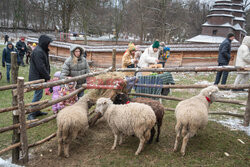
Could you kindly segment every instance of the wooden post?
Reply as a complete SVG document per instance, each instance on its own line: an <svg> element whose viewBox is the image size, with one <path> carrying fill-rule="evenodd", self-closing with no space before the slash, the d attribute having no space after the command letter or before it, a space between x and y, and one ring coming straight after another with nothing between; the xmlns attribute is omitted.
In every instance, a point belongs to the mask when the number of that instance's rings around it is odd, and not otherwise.
<svg viewBox="0 0 250 167"><path fill-rule="evenodd" d="M17 84L17 92L18 106L18 110L20 122L20 129L21 147L21 152L20 161L22 164L26 164L28 161L28 148L27 133L26 131L27 129L25 115L24 95L24 78L22 77L18 77Z"/></svg>
<svg viewBox="0 0 250 167"><path fill-rule="evenodd" d="M244 126L249 126L250 118L250 87L248 90L248 96L247 105L244 117Z"/></svg>
<svg viewBox="0 0 250 167"><path fill-rule="evenodd" d="M116 69L116 50L114 47L112 54L112 71L115 71Z"/></svg>
<svg viewBox="0 0 250 167"><path fill-rule="evenodd" d="M18 70L17 57L17 53L15 52L11 52L11 76L12 84L17 84ZM12 163L18 163L19 159L19 153L20 147L17 147L12 150ZM20 134L18 133L18 129L14 129L13 131L12 140L12 144L15 144L20 142ZM13 111L13 124L18 124L19 122L19 114L18 116L17 111ZM17 106L17 96L14 96L13 91L12 92L12 106Z"/></svg>

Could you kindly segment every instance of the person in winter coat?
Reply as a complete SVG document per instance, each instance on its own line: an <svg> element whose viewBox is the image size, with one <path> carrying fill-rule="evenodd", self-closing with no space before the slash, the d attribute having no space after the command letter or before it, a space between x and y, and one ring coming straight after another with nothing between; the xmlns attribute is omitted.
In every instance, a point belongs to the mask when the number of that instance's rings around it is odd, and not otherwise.
<svg viewBox="0 0 250 167"><path fill-rule="evenodd" d="M136 59L135 60L135 55L136 49L134 44L132 43L131 42L128 46L128 48L123 55L122 60L122 68L135 68L135 64L139 61ZM127 72L125 73L127 76L131 76L135 74L132 72Z"/></svg>
<svg viewBox="0 0 250 167"><path fill-rule="evenodd" d="M29 77L29 81L37 80L41 79L45 79L46 82L50 80L50 72L49 53L49 46L52 41L52 40L49 36L45 35L41 35L39 38L39 42L38 45L33 51L31 55L30 64ZM36 102L41 100L43 93L43 89L39 89L41 90L35 90L35 91L32 102ZM34 112L29 114L28 116L28 120L36 119L37 116L40 116L48 114L40 111L36 111Z"/></svg>
<svg viewBox="0 0 250 167"><path fill-rule="evenodd" d="M236 62L235 61L235 66L240 66L244 67L245 66L250 65L250 50L249 52L250 46L250 36L245 36L240 47L238 48ZM249 72L238 72L238 74L235 80L234 85L236 86L242 84L246 84L249 79L250 76ZM237 91L236 89L233 91Z"/></svg>
<svg viewBox="0 0 250 167"><path fill-rule="evenodd" d="M6 34L4 37L5 41L4 44L7 42L8 43L9 36Z"/></svg>
<svg viewBox="0 0 250 167"><path fill-rule="evenodd" d="M141 58L140 58L138 66L141 68L145 68L149 67L150 64L156 64L160 61L158 60L159 52L159 41L155 41L150 47L146 48L142 55L141 54Z"/></svg>
<svg viewBox="0 0 250 167"><path fill-rule="evenodd" d="M231 58L231 42L235 39L235 35L233 33L229 33L227 36L227 38L220 44L219 48L218 65L219 66L223 66L228 65ZM223 73L223 75L222 79L221 84L226 84L227 79L228 75L228 72L226 71L218 71L216 76L215 85L219 84L222 75Z"/></svg>
<svg viewBox="0 0 250 167"><path fill-rule="evenodd" d="M18 51L18 52L19 55L21 60L21 64L24 68L24 65L25 67L23 59L26 52L27 52L27 48L25 42L25 38L23 37L21 37L19 41L16 43L16 47Z"/></svg>
<svg viewBox="0 0 250 167"><path fill-rule="evenodd" d="M30 59L32 51L32 48L30 42L28 45L27 43L27 47L26 60L26 64L29 64Z"/></svg>
<svg viewBox="0 0 250 167"><path fill-rule="evenodd" d="M63 65L61 73L60 78L63 79L69 76L72 77L83 75L91 72L88 64L86 60L83 55L85 50L80 46L78 45L71 45L70 49L71 53L71 56L66 59ZM86 83L86 79L82 79L77 81L76 89L80 88L84 82L85 83ZM78 98L82 97L84 95L84 91L78 93Z"/></svg>
<svg viewBox="0 0 250 167"><path fill-rule="evenodd" d="M8 42L6 48L3 49L2 58L2 66L5 67L6 65L6 70L7 82L10 83L10 77L11 61L11 52L16 52L17 54L17 50L13 47L15 46L10 42ZM18 55L17 56L17 63L20 64L20 59Z"/></svg>
<svg viewBox="0 0 250 167"><path fill-rule="evenodd" d="M165 43L164 46L162 45L163 48L160 49L158 60L159 60L159 64L162 64L162 67L165 67L165 64L170 55L170 48L165 46Z"/></svg>
<svg viewBox="0 0 250 167"><path fill-rule="evenodd" d="M61 86L59 85L55 86L52 88L53 93L52 96L52 100L58 99L60 96L61 90ZM59 104L61 103L57 103L57 104L52 105L52 111L55 113L53 114L57 114L63 107ZM61 72L59 71L57 71L54 75L53 81L56 81L60 79L60 76Z"/></svg>

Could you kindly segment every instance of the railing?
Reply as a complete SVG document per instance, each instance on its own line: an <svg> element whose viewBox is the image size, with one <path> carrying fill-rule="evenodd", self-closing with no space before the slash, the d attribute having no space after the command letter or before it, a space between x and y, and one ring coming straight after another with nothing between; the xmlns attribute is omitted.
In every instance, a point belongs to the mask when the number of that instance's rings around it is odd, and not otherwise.
<svg viewBox="0 0 250 167"><path fill-rule="evenodd" d="M12 53L13 60L11 65L12 75L12 85L4 86L0 87L0 91L8 90L12 90L13 102L11 107L4 108L0 109L0 114L6 112L13 111L13 124L6 127L0 128L0 134L8 131L13 130L13 138L12 142L13 144L4 149L0 150L0 155L12 149L12 159L13 163L20 163L24 164L28 162L28 149L35 146L42 144L50 140L56 136L56 132L43 139L32 144L28 144L27 129L35 127L48 122L55 119L57 115L53 115L40 120L36 120L28 121L25 120L25 115L29 113L43 109L74 96L85 89L87 85L83 85L82 87L67 95L62 97L55 100L46 100L34 103L24 104L24 93L32 91L47 88L83 79L87 77L93 76L105 73L116 70L117 71L126 72L130 71L137 72L143 72L147 71L156 72L195 72L238 71L249 71L249 68L228 66L226 67L180 67L172 68L150 69L116 69L116 52L114 48L113 53L113 59L112 68L104 70L100 72L96 72L87 74L80 76L62 80L45 83L44 80L40 80L29 82L24 83L24 77L18 77L18 68L16 60L16 54ZM244 125L249 127L250 113L250 85L249 84L245 85L241 85L237 86L231 85L218 85L219 88L242 89L248 89L248 97L247 101L218 99L216 102L227 103L246 106L246 110L244 115L229 113L212 113L215 114L221 114L234 116L244 118ZM169 88L176 89L174 88L183 89L192 89L203 88L210 85L154 85L136 84L136 86ZM152 97L156 98L160 98L168 100L180 101L185 99L176 97L145 94L130 94L132 95ZM111 88L102 86L97 87L96 86L92 88L109 89ZM174 111L174 108L166 108L166 110ZM29 106L34 106L30 109Z"/></svg>

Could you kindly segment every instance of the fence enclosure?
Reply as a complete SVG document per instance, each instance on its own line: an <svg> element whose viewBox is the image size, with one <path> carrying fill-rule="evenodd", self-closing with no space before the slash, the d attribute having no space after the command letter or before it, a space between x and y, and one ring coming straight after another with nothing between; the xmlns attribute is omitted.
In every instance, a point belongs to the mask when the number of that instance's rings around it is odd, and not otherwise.
<svg viewBox="0 0 250 167"><path fill-rule="evenodd" d="M18 77L18 67L16 61L12 61L12 85L9 85L0 87L0 91L8 90L12 89L12 107L0 109L0 114L6 112L13 111L13 124L6 127L0 128L0 133L8 131L13 130L12 140L12 144L6 148L0 151L0 155L12 149L12 163L18 163L25 164L29 161L28 149L32 147L37 146L46 142L50 140L56 136L56 132L43 139L34 143L30 144L28 142L27 129L35 127L55 119L57 115L53 115L40 120L26 121L25 115L31 112L37 111L51 106L57 103L65 100L77 94L86 88L90 88L85 84L80 88L69 94L55 100L45 100L38 102L26 104L24 102L24 94L27 92L33 91L38 89L42 89L75 81L88 77L106 73L110 71L119 71L124 72L131 71L138 72L142 71L163 72L190 72L233 71L249 71L249 69L242 67L234 67L230 66L226 67L179 67L172 68L150 69L116 69L116 51L114 48L112 61L112 68L107 69L100 72L96 72L87 74L80 76L62 80L45 83L44 80L40 80L29 82L24 83L24 77ZM233 104L246 106L245 115L236 114L228 113L212 113L215 114L221 114L234 116L244 118L244 125L249 127L250 115L250 85L249 84L245 85L241 85L237 86L231 85L218 85L219 88L242 89L248 89L248 98L247 102L243 101L235 100L218 99L217 102L225 103L229 103ZM192 89L203 88L209 85L144 85L136 84L136 86L155 87L160 86L164 88ZM182 98L145 94L130 94L133 95L160 98L170 100L180 101L184 99ZM103 89L108 88L101 85L97 85L92 88ZM12 53L14 60L16 60L16 54ZM174 111L174 109L166 108L166 110ZM38 105L31 108L28 107L34 105Z"/></svg>

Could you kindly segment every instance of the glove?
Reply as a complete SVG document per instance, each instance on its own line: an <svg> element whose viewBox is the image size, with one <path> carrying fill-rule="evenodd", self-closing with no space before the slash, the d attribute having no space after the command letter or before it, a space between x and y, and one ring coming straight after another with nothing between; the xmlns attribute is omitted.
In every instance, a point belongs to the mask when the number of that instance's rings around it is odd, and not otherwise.
<svg viewBox="0 0 250 167"><path fill-rule="evenodd" d="M5 63L4 64L3 62L2 67L5 67Z"/></svg>
<svg viewBox="0 0 250 167"><path fill-rule="evenodd" d="M50 93L53 93L53 87L50 87L49 90Z"/></svg>

